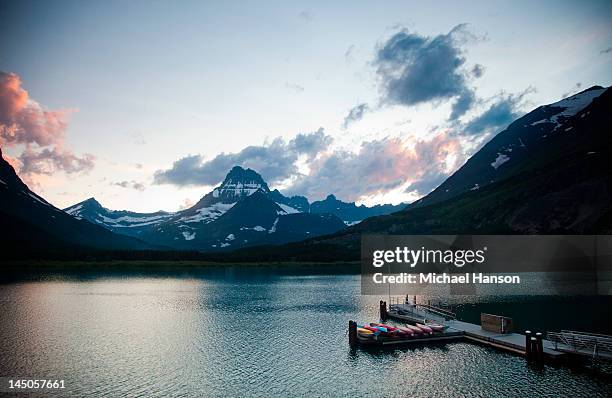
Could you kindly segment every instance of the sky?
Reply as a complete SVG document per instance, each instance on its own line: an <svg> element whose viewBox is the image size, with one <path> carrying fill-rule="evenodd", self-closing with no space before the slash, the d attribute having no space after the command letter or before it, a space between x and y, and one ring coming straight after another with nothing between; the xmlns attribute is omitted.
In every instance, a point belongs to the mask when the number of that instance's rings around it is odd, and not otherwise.
<svg viewBox="0 0 612 398"><path fill-rule="evenodd" d="M261 173L268 183L288 195L305 195L313 202L334 193L339 199L367 204L411 202L428 193L465 162L481 145L526 111L595 85L610 86L612 78L612 5L609 1L467 2L346 2L66 1L0 1L0 146L4 155L30 187L60 209L94 196L107 208L139 211L176 210L189 206L221 182L233 165L250 167Z"/></svg>

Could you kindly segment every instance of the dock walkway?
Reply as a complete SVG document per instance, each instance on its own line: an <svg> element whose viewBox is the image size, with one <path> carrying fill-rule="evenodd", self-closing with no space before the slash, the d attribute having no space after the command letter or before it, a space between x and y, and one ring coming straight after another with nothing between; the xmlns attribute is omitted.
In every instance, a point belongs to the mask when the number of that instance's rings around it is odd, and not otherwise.
<svg viewBox="0 0 612 398"><path fill-rule="evenodd" d="M482 343L519 354L524 355L526 351L526 340L525 335L514 333L501 334L484 330L478 325L457 320L452 320L447 322L449 329L451 329L463 332L464 336L470 340ZM543 342L543 351L545 356L551 359L559 359L564 357L565 353L555 349L554 342L544 339Z"/></svg>
<svg viewBox="0 0 612 398"><path fill-rule="evenodd" d="M411 305L401 305L395 304L385 313L389 318L399 322L415 323L416 322L423 323L427 320L433 320L440 323L443 323L449 327L445 332L452 336L456 339L460 336L469 340L521 355L526 355L526 339L525 335L514 333L498 333L485 330L479 325L461 321L456 319L447 319L445 320L437 314L432 314L421 306ZM568 351L561 344L553 342L549 340L542 339L543 353L546 358L554 360L560 359L566 356Z"/></svg>

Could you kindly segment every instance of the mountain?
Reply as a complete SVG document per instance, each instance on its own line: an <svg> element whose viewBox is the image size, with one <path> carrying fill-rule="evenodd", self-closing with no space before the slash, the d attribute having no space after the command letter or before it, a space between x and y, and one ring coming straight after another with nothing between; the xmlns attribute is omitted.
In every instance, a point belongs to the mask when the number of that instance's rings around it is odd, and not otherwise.
<svg viewBox="0 0 612 398"><path fill-rule="evenodd" d="M370 208L340 201L331 195L325 200L310 204L307 198L300 196L287 197L277 190L270 190L264 179L254 170L235 166L230 170L221 184L205 195L193 207L174 213L166 212L142 213L106 209L92 197L67 208L64 211L78 219L83 219L117 233L139 238L149 243L184 250L217 251L263 244L279 244L335 232L372 215L387 214L405 207L388 205L375 206Z"/></svg>
<svg viewBox="0 0 612 398"><path fill-rule="evenodd" d="M277 190L271 191L261 176L253 170L235 166L229 172L221 184L203 197L192 207L175 213L158 212L154 213L140 213L110 210L105 208L92 198L64 209L67 213L77 218L84 219L118 233L136 237L152 244L183 250L216 251L261 244L278 244L305 239L311 236L333 233L346 227L342 220L330 214L314 214L308 212L309 206L307 198L297 196L287 198Z"/></svg>
<svg viewBox="0 0 612 398"><path fill-rule="evenodd" d="M45 199L31 191L16 174L14 168L4 159L0 148L0 219L3 231L3 236L0 241L3 251L15 252L59 250L75 248L111 249L115 250L136 249L151 249L152 246L136 239L116 234L104 228L92 224L87 221L77 219L48 203Z"/></svg>
<svg viewBox="0 0 612 398"><path fill-rule="evenodd" d="M104 227L114 232L130 236L138 236L151 225L155 224L172 217L173 213L169 213L161 211L153 213L139 213L122 210L121 211L105 209L94 197L64 209L64 211L78 219L84 219L90 222Z"/></svg>
<svg viewBox="0 0 612 398"><path fill-rule="evenodd" d="M561 101L540 107L518 119L492 139L467 161L462 167L431 193L402 211L388 215L373 217L337 233L275 248L262 247L236 253L237 258L254 258L270 260L299 259L313 259L313 253L318 253L316 259L339 260L359 260L360 236L365 233L400 234L612 234L612 174L610 164L612 157L612 90L596 86Z"/></svg>
<svg viewBox="0 0 612 398"><path fill-rule="evenodd" d="M333 195L328 195L325 200L313 202L310 206L310 212L315 213L327 213L336 215L349 225L355 224L369 217L388 214L404 209L407 204L394 205L388 204L380 205L376 205L372 207L368 207L364 205L357 206L354 202L344 202L339 200Z"/></svg>
<svg viewBox="0 0 612 398"><path fill-rule="evenodd" d="M525 168L525 164L533 163L545 158L547 153L551 152L555 147L554 142L565 133L572 133L573 126L564 124L579 113L583 118L589 115L580 112L607 90L600 86L595 86L553 104L541 106L510 124L507 129L496 135L474 155L457 171L427 196L412 204L411 208L429 205L446 200L466 192L480 189L497 181L502 181L518 174Z"/></svg>

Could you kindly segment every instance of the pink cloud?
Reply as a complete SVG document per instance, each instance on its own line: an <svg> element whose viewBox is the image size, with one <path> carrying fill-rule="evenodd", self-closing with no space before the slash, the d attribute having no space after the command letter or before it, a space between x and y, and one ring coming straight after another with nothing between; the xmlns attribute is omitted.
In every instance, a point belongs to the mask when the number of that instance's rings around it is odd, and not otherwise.
<svg viewBox="0 0 612 398"><path fill-rule="evenodd" d="M333 151L323 154L309 164L310 173L299 178L289 189L293 193L303 194L310 198L321 198L332 192L342 200L358 200L364 197L380 194L405 186L408 192L415 191L421 194L426 193L457 167L462 158L462 149L459 139L442 132L428 140L409 141L396 137L362 143L358 152Z"/></svg>
<svg viewBox="0 0 612 398"><path fill-rule="evenodd" d="M95 156L87 153L80 157L65 147L65 135L68 124L68 118L73 109L48 110L36 101L29 97L28 91L23 88L21 78L15 73L0 72L0 145L9 147L25 143L25 148L19 156L9 160L22 177L32 182L39 181L38 176L50 176L59 171L71 174L90 171L94 165Z"/></svg>
<svg viewBox="0 0 612 398"><path fill-rule="evenodd" d="M45 146L63 143L66 129L68 125L68 116L75 110L65 109L52 111L44 109L40 104L29 97L29 93L23 88L20 77L13 73L0 72L0 144L7 145L36 143L40 146Z"/></svg>

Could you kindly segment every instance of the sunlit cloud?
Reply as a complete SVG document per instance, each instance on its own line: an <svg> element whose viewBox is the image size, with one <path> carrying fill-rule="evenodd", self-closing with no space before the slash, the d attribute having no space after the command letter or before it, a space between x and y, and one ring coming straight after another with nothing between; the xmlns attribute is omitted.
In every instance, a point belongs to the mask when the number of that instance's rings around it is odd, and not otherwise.
<svg viewBox="0 0 612 398"><path fill-rule="evenodd" d="M90 171L94 167L95 156L88 154L78 156L65 146L65 135L68 124L68 117L75 109L48 110L30 97L28 92L22 86L21 78L15 73L0 72L0 144L4 147L14 147L18 145L25 145L25 149L15 158L11 160L12 164L18 171L20 175L35 185L39 183L37 176L45 175L50 176L58 172L64 172L70 174Z"/></svg>

